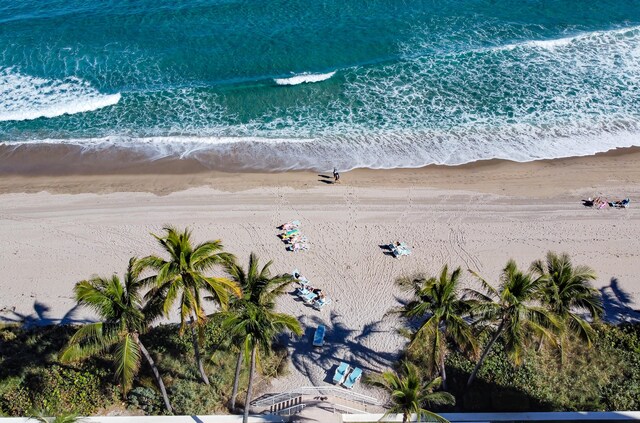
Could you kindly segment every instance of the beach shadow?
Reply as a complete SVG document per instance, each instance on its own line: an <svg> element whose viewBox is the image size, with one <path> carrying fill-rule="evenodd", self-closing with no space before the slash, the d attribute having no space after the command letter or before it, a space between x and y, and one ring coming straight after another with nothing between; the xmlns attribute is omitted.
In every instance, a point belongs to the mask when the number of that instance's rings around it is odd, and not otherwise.
<svg viewBox="0 0 640 423"><path fill-rule="evenodd" d="M617 278L613 276L610 281L610 285L599 289L602 296L604 311L603 319L610 323L617 324L625 322L630 323L640 322L640 311L632 308L633 303L631 295L622 289Z"/></svg>
<svg viewBox="0 0 640 423"><path fill-rule="evenodd" d="M7 323L13 323L21 325L23 328L28 329L35 327L53 325L71 325L93 323L95 320L88 319L77 319L76 315L79 308L77 304L65 313L62 317L58 318L51 316L49 312L51 310L49 306L36 300L33 305L34 313L28 315L19 313L12 309L8 315L0 315L0 322Z"/></svg>
<svg viewBox="0 0 640 423"><path fill-rule="evenodd" d="M299 320L304 321L307 328L304 335L290 343L291 351L291 362L298 372L308 376L312 384L332 383L335 370L340 362L344 361L352 367L359 367L368 373L377 372L381 368L391 367L397 358L397 354L376 351L364 345L363 341L373 334L383 332L378 326L380 322L371 322L365 325L362 331L346 327L342 321L342 316L332 311L327 322L320 314L313 316L306 315L298 316ZM313 347L312 343L315 329L320 323L326 326L325 342L323 347ZM317 371L318 366L322 371Z"/></svg>
<svg viewBox="0 0 640 423"><path fill-rule="evenodd" d="M384 255L394 257L393 253L392 253L390 248L388 244L380 244L379 247L382 251Z"/></svg>
<svg viewBox="0 0 640 423"><path fill-rule="evenodd" d="M319 179L318 182L321 182L327 184L334 184L335 182L331 180L323 179Z"/></svg>
<svg viewBox="0 0 640 423"><path fill-rule="evenodd" d="M323 174L318 174L317 176L321 178L327 179L331 179L332 181L333 177L332 176Z"/></svg>

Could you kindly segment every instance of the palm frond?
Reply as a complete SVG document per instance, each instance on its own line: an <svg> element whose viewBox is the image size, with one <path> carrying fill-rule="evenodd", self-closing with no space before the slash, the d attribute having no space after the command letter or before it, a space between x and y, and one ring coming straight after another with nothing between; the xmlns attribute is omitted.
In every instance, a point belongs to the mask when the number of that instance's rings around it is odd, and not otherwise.
<svg viewBox="0 0 640 423"><path fill-rule="evenodd" d="M131 387L134 375L137 374L140 364L140 351L139 346L133 336L127 333L117 344L114 353L114 357L116 368L116 374L122 385L123 393L127 393L130 387Z"/></svg>

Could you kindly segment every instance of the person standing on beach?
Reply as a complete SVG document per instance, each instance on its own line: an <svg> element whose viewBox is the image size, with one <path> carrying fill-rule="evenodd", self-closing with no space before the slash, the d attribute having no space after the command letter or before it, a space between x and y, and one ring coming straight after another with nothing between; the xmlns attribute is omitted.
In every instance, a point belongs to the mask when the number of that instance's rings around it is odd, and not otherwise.
<svg viewBox="0 0 640 423"><path fill-rule="evenodd" d="M334 183L335 183L339 182L340 176L336 168L334 166L333 173L334 179Z"/></svg>

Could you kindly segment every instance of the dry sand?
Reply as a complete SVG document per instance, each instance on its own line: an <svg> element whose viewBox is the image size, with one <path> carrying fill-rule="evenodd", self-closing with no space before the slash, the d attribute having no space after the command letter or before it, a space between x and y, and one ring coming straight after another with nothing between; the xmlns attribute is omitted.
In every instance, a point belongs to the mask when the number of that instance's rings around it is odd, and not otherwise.
<svg viewBox="0 0 640 423"><path fill-rule="evenodd" d="M264 261L272 259L274 272L291 272L295 267L331 297L334 302L319 312L301 303L291 294L280 300L280 308L299 317L306 335L290 342L293 371L273 383L273 392L329 382L338 361L346 361L369 372L392 366L404 341L396 332L399 320L384 314L406 298L393 283L397 277L418 272L435 273L445 264L473 269L493 281L506 261L512 257L524 268L550 250L570 253L575 263L591 265L599 275L596 285L604 295L610 320L638 319L640 299L640 212L634 206L640 198L639 152L630 150L600 156L523 164L493 162L474 166L385 171L356 171L343 174L341 185L326 184L316 173L255 174L183 173L176 175L110 175L4 176L0 182L0 302L2 321L25 320L30 323L73 322L92 318L86 311L73 309L72 288L75 282L93 275L122 274L130 257L160 252L149 232L159 233L164 223L193 229L195 240L222 239L227 250L236 254L244 264L252 250ZM299 219L312 249L298 253L286 252L275 227L291 219ZM581 206L581 198L601 194L632 199L631 208L595 210ZM394 260L378 246L397 240L405 241L413 248L413 255ZM328 326L325 349L313 351L310 345L314 328L322 322ZM360 383L355 392L372 392Z"/></svg>

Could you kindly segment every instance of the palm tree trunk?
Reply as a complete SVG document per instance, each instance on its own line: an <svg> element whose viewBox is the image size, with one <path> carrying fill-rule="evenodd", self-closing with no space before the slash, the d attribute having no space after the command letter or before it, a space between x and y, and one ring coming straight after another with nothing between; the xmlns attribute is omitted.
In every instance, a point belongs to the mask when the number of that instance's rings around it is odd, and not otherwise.
<svg viewBox="0 0 640 423"><path fill-rule="evenodd" d="M150 366L154 374L157 383L162 395L164 402L166 408L168 412L172 414L173 412L171 405L169 401L165 386L153 359L141 341L136 336L136 341L139 347Z"/></svg>
<svg viewBox="0 0 640 423"><path fill-rule="evenodd" d="M484 360L498 338L501 334L504 328L505 321L502 320L496 332L487 345L484 350L481 356L473 370L469 378L467 383L467 387L470 387L475 379L476 375L482 364Z"/></svg>
<svg viewBox="0 0 640 423"><path fill-rule="evenodd" d="M404 412L403 415L403 423L407 423L410 422L411 418L411 414L406 412Z"/></svg>
<svg viewBox="0 0 640 423"><path fill-rule="evenodd" d="M440 362L440 374L442 381L442 389L445 390L447 389L447 380L445 364L445 357L443 353Z"/></svg>
<svg viewBox="0 0 640 423"><path fill-rule="evenodd" d="M243 356L243 349L241 348L238 354L237 364L236 365L235 376L230 406L230 411L233 412L235 408L236 398L238 390L239 381L242 362Z"/></svg>
<svg viewBox="0 0 640 423"><path fill-rule="evenodd" d="M537 346L536 352L538 352L538 353L542 350L544 342L544 335L541 335L538 344L538 348Z"/></svg>
<svg viewBox="0 0 640 423"><path fill-rule="evenodd" d="M247 391L244 409L243 423L248 423L249 412L252 393L253 387L253 381L255 370L257 347L255 344L252 349L251 358L250 371Z"/></svg>
<svg viewBox="0 0 640 423"><path fill-rule="evenodd" d="M191 325L192 341L194 348L195 357L197 362L198 369L201 375L203 382L207 385L209 385L209 381L204 368L199 348L199 343L197 333L196 334L195 321L193 315L191 315L190 320Z"/></svg>

